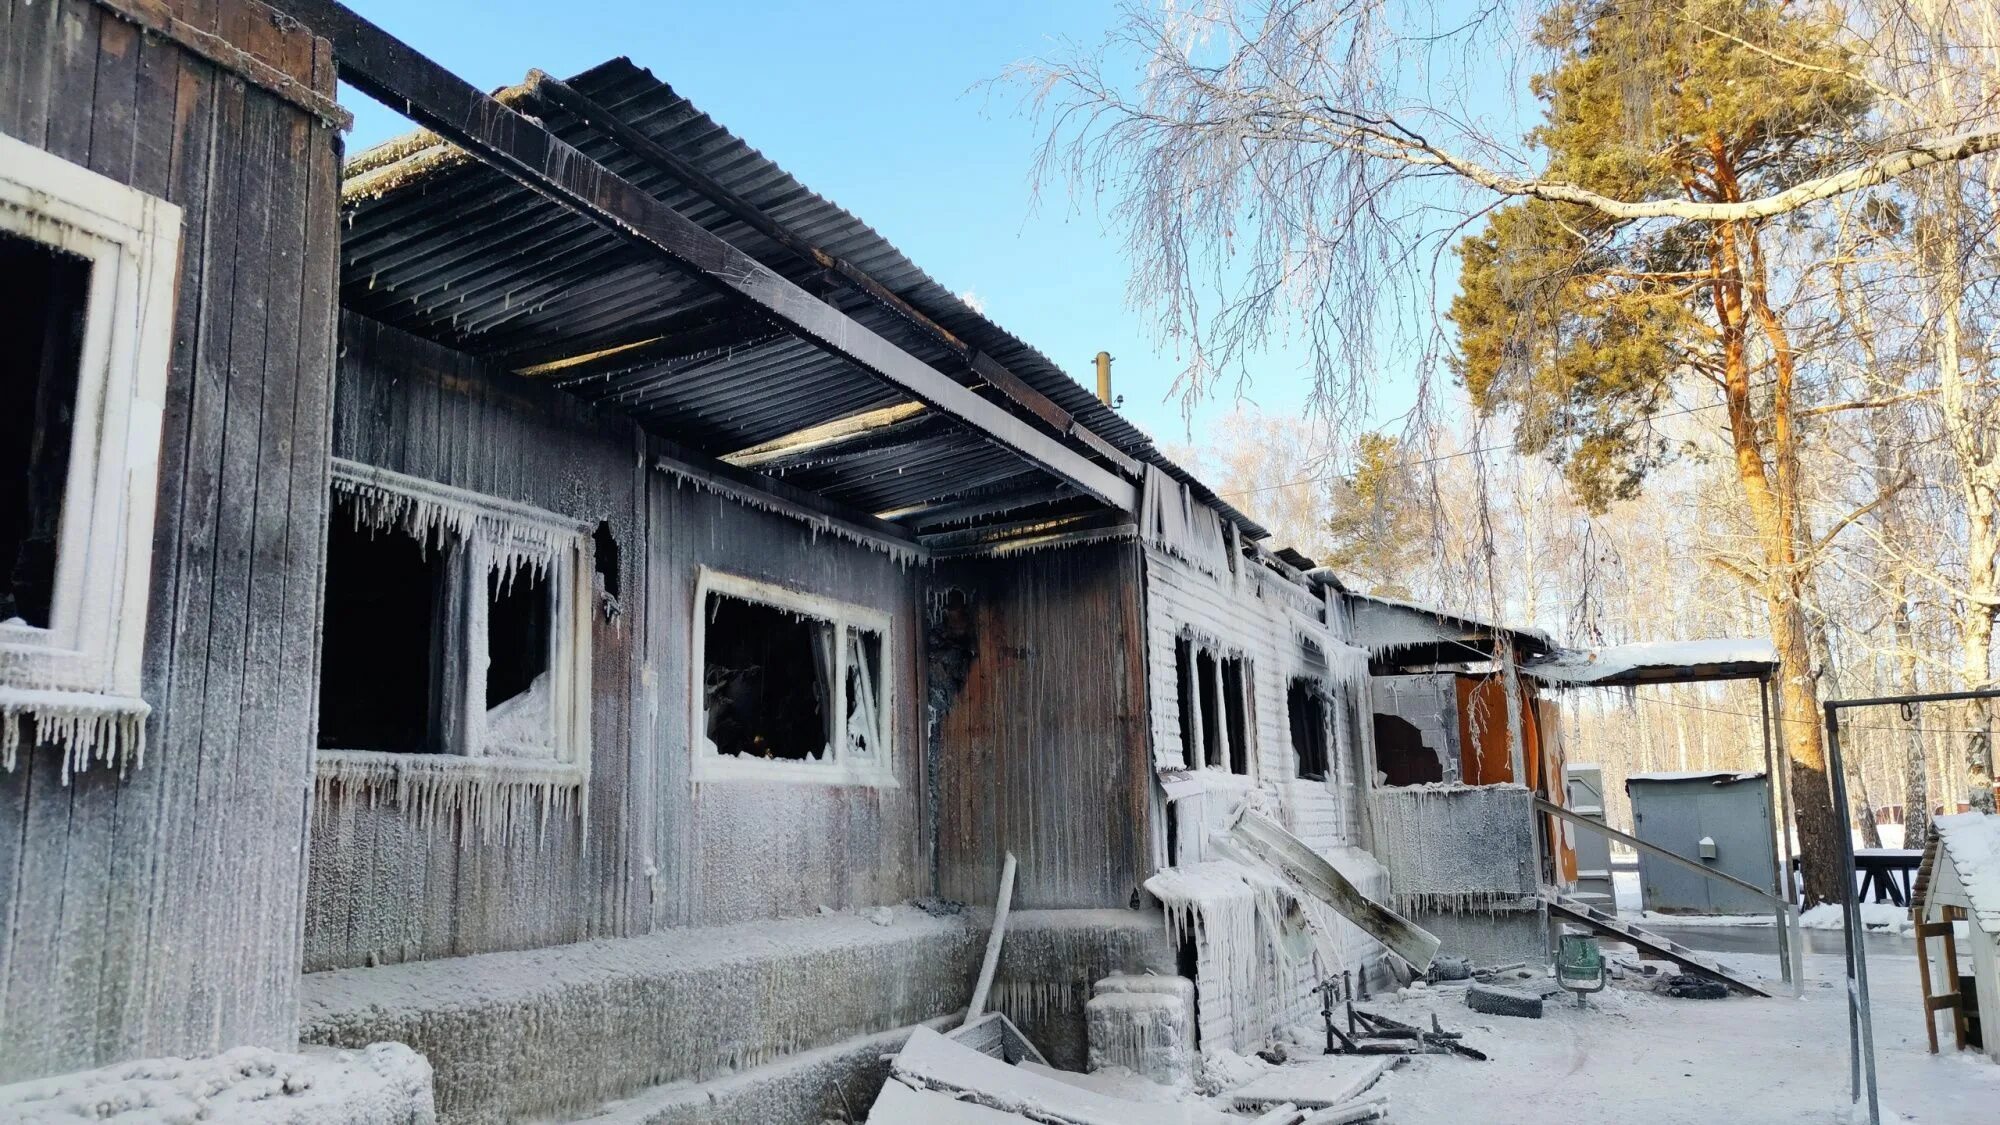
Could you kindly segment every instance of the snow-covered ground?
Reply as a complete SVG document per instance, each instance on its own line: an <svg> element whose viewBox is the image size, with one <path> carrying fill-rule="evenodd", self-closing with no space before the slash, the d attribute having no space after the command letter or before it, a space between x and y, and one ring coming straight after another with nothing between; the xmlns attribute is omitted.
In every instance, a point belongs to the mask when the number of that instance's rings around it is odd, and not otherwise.
<svg viewBox="0 0 2000 1125"><path fill-rule="evenodd" d="M1431 1013L1492 1058L1484 1064L1450 1056L1419 1056L1383 1080L1397 1125L1545 1125L1552 1121L1628 1122L1637 1125L1712 1125L1719 1122L1847 1122L1849 1077L1841 960L1835 956L1808 957L1809 986L1803 999L1678 1000L1615 984L1579 1010L1568 996L1551 1000L1541 1021L1479 1015L1466 1008L1459 987L1406 991L1370 1008L1406 1022L1428 1025ZM2000 1118L2000 1068L1976 1053L1928 1055L1917 999L1915 957L1875 955L1869 959L1883 1120L1941 1125L1989 1125ZM1724 959L1734 966L1775 979L1776 958L1732 953Z"/></svg>

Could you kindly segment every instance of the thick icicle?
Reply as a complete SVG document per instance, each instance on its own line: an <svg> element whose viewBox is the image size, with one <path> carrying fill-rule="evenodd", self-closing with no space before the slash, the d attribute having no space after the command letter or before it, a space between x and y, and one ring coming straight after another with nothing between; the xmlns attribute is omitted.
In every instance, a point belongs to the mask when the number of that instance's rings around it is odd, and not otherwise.
<svg viewBox="0 0 2000 1125"><path fill-rule="evenodd" d="M60 747L63 753L62 780L66 786L71 775L98 764L116 765L121 775L144 764L146 721L151 709L141 700L79 692L0 686L0 767L10 772L16 768L22 748L42 744Z"/></svg>
<svg viewBox="0 0 2000 1125"><path fill-rule="evenodd" d="M431 832L456 826L460 842L522 841L544 830L552 816L573 816L580 812L585 773L577 767L518 761L450 756L326 751L320 752L315 771L315 799L323 808L335 800L362 801L371 807L382 801L393 801L420 831Z"/></svg>

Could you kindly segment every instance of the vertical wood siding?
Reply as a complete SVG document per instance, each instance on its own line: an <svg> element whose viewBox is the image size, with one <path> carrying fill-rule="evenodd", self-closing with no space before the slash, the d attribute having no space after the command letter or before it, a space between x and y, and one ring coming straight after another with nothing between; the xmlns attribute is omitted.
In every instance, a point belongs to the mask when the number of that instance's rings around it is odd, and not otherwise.
<svg viewBox="0 0 2000 1125"><path fill-rule="evenodd" d="M932 578L934 600L953 588L964 592L971 608L976 651L967 681L935 721L939 756L939 894L971 902L991 901L1007 851L1019 859L1015 905L1030 908L1126 907L1150 871L1148 813L1152 785L1146 737L1143 634L1137 547L1128 542L1035 552L1001 559L940 563Z"/></svg>
<svg viewBox="0 0 2000 1125"><path fill-rule="evenodd" d="M162 442L142 695L152 705L146 765L124 778L100 768L61 782L58 754L37 751L0 779L0 1082L151 1055L195 1054L245 1042L287 1048L295 1036L303 840L326 483L338 138L306 114L84 0L0 0L0 131L182 207L184 239ZM311 77L310 42L301 55L262 12L233 0L172 5L184 20L273 54L289 51ZM330 93L331 73L312 81Z"/></svg>
<svg viewBox="0 0 2000 1125"><path fill-rule="evenodd" d="M895 902L923 893L916 701L921 695L915 573L881 554L689 486L649 466L654 452L636 425L547 388L497 372L475 359L350 314L344 318L334 443L336 455L478 492L523 502L592 523L608 519L620 546L623 614L593 630L593 748L585 818L553 816L545 831L516 840L465 838L451 825L421 831L392 803L335 798L315 809L306 927L308 970L538 947L675 926L717 924ZM703 565L887 612L894 622L897 788L691 780L692 693L690 668L696 575Z"/></svg>

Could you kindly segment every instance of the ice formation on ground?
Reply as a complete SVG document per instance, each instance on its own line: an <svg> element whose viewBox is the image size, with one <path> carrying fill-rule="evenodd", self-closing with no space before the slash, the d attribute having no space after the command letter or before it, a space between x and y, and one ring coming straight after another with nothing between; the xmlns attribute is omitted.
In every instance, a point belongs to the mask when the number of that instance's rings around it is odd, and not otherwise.
<svg viewBox="0 0 2000 1125"><path fill-rule="evenodd" d="M121 1125L195 1125L202 1122L235 1125L432 1125L435 1121L431 1067L423 1057L401 1043L377 1043L357 1051L310 1049L295 1055L246 1046L200 1059L149 1059L0 1087L0 1118L22 1125L62 1125L82 1121L111 1122Z"/></svg>

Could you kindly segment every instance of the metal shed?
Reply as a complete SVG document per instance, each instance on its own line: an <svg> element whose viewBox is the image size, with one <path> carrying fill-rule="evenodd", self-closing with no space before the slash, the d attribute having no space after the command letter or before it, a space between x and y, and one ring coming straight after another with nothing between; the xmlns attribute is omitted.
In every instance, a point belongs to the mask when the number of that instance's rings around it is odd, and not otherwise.
<svg viewBox="0 0 2000 1125"><path fill-rule="evenodd" d="M1762 772L1690 771L1631 775L1626 784L1632 807L1636 834L1641 840L1700 861L1724 873L1774 893L1775 843L1768 775ZM1762 914L1768 907L1747 892L1641 853L1640 876L1643 905L1648 911L1685 914Z"/></svg>

